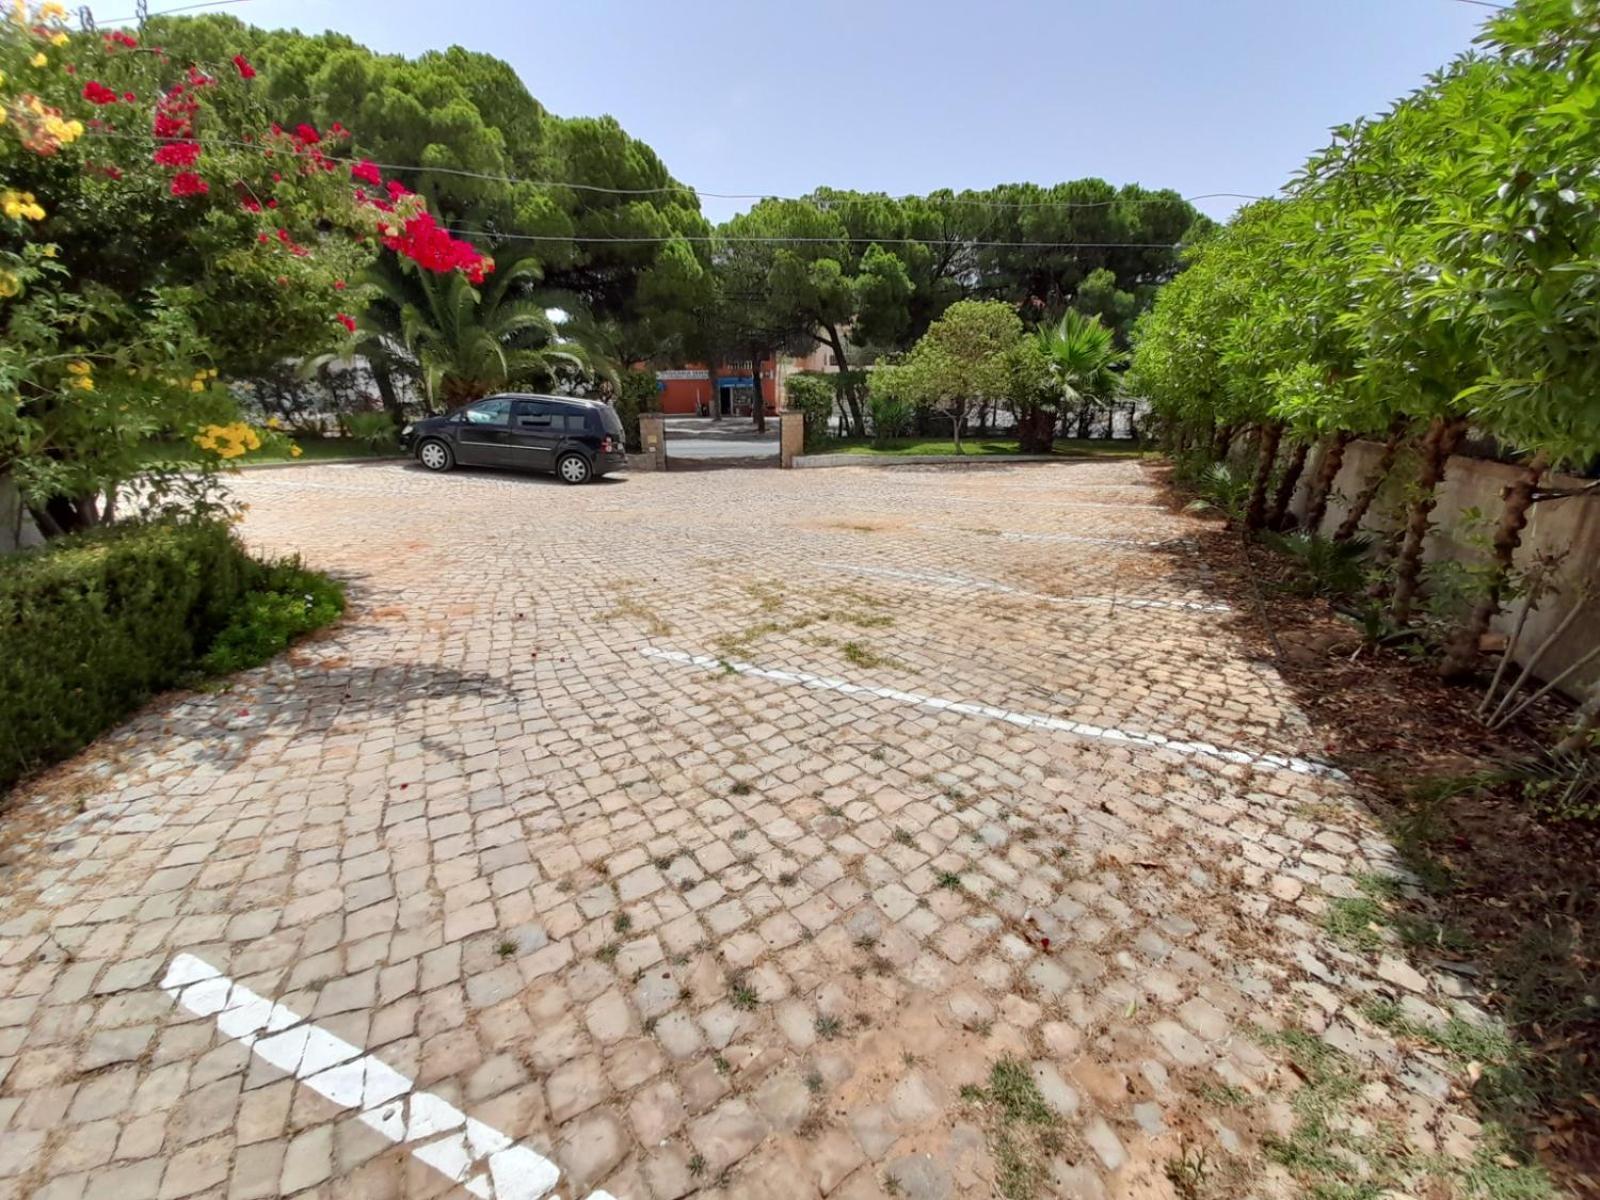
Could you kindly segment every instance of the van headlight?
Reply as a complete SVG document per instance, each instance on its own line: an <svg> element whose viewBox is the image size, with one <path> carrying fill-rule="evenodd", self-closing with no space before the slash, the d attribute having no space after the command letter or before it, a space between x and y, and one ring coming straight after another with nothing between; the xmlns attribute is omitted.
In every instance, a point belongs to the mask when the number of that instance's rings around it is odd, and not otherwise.
<svg viewBox="0 0 1600 1200"><path fill-rule="evenodd" d="M401 431L401 436L409 436L414 431L414 424L407 423L409 424L404 425Z"/></svg>

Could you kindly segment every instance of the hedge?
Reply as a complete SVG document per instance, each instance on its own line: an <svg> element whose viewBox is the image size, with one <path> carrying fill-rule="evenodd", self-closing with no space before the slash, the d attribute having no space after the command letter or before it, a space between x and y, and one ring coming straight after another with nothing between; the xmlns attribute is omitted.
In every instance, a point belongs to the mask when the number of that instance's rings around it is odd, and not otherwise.
<svg viewBox="0 0 1600 1200"><path fill-rule="evenodd" d="M0 789L6 788L27 771L70 755L155 693L192 673L216 635L232 621L261 570L227 528L219 524L151 524L125 526L59 540L45 547L0 558Z"/></svg>

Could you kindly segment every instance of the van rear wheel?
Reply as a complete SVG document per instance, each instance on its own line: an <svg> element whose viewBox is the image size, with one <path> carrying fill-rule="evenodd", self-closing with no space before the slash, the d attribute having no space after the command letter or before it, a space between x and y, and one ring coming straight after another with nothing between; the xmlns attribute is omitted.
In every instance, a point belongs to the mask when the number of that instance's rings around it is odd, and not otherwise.
<svg viewBox="0 0 1600 1200"><path fill-rule="evenodd" d="M593 474L590 464L581 454L569 453L561 458L557 464L557 473L564 483L576 485L588 482Z"/></svg>

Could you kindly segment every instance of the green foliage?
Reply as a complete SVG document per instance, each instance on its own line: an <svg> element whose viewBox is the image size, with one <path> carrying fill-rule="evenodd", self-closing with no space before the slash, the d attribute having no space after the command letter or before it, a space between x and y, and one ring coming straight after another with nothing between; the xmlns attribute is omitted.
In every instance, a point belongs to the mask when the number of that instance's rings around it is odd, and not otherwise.
<svg viewBox="0 0 1600 1200"><path fill-rule="evenodd" d="M639 418L641 413L654 411L659 403L658 380L655 372L648 370L631 370L623 373L618 380L614 405L625 430L625 448L630 454L642 451Z"/></svg>
<svg viewBox="0 0 1600 1200"><path fill-rule="evenodd" d="M1050 1158L1062 1147L1059 1123L1025 1063L1005 1056L992 1065L987 1089L968 1084L961 1089L962 1100L982 1107L988 1141L997 1169L996 1187L1005 1200L1031 1200L1048 1179Z"/></svg>
<svg viewBox="0 0 1600 1200"><path fill-rule="evenodd" d="M45 547L16 553L0 561L0 789L29 771L70 755L160 690L178 684L201 670L224 672L258 664L282 650L292 639L335 618L344 606L342 588L293 560L262 564L250 558L225 524L209 522L135 522L57 539Z"/></svg>
<svg viewBox="0 0 1600 1200"><path fill-rule="evenodd" d="M187 673L248 590L253 574L251 561L224 525L210 523L179 525L137 524L58 540L47 547L11 555L0 566L0 787L7 786L28 770L65 757L132 711L153 692L176 683Z"/></svg>
<svg viewBox="0 0 1600 1200"><path fill-rule="evenodd" d="M294 640L336 619L344 611L345 601L342 585L322 574L306 569L296 557L254 567L249 590L200 662L204 670L214 674L224 674L257 666L285 650Z"/></svg>
<svg viewBox="0 0 1600 1200"><path fill-rule="evenodd" d="M1227 462L1212 462L1205 466L1193 479L1192 486L1198 496L1188 507L1193 511L1220 510L1233 520L1240 519L1251 494L1252 480L1249 474Z"/></svg>
<svg viewBox="0 0 1600 1200"><path fill-rule="evenodd" d="M339 421L347 438L359 443L370 452L376 453L396 450L396 432L392 417L387 412L354 412L341 414Z"/></svg>
<svg viewBox="0 0 1600 1200"><path fill-rule="evenodd" d="M540 265L529 256L503 263L481 287L474 287L461 272L437 275L391 258L366 276L376 295L361 321L360 345L381 356L400 359L422 382L431 406L450 410L502 388L521 386L548 391L563 377L589 378L596 370L608 370L583 344L558 326L549 313L554 301L530 290L541 278Z"/></svg>
<svg viewBox="0 0 1600 1200"><path fill-rule="evenodd" d="M826 440L828 424L835 407L837 389L834 377L813 373L799 373L789 377L785 382L788 407L803 413L806 450L813 450Z"/></svg>
<svg viewBox="0 0 1600 1200"><path fill-rule="evenodd" d="M878 449L889 449L893 440L906 434L912 426L915 414L914 406L908 398L897 391L892 383L893 376L884 376L880 383L879 376L873 376L869 385L869 403L872 431L872 445Z"/></svg>
<svg viewBox="0 0 1600 1200"><path fill-rule="evenodd" d="M1376 542L1369 536L1357 536L1342 542L1335 542L1314 532L1298 531L1287 534L1264 531L1262 537L1269 546L1292 560L1300 577L1298 590L1303 594L1344 597L1359 591L1366 583L1367 561Z"/></svg>

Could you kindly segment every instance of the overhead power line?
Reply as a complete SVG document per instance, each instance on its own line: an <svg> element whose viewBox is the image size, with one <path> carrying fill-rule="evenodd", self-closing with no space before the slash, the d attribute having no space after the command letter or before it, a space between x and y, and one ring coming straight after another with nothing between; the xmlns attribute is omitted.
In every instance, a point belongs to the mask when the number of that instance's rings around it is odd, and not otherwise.
<svg viewBox="0 0 1600 1200"><path fill-rule="evenodd" d="M203 0L198 3L192 3L145 14L134 13L114 18L95 18L95 24L113 25L146 18L178 14L196 10L221 7L248 2L248 0ZM87 6L80 11L87 11Z"/></svg>
<svg viewBox="0 0 1600 1200"><path fill-rule="evenodd" d="M701 190L682 183L640 188L617 188L572 181L541 179L439 166L426 166L370 160L382 170L428 173L512 185L524 185L623 196L687 194L703 198L731 200L783 200L813 204L824 209L861 202L859 198L842 198L838 200L814 196L778 196L761 193L724 193ZM1010 202L963 199L955 196L935 202L940 206L951 205L998 209L1026 209L1049 208L1084 209L1109 207L1122 204L1192 203L1199 200L1228 198L1253 201L1267 198L1256 194L1216 192L1183 197L1155 196L1122 198L1099 201L1056 201ZM154 134L91 130L92 136L156 142ZM234 139L210 138L213 143L261 151L260 144ZM324 156L332 161L348 164L369 160L347 155L328 154ZM243 2L239 0L220 0L225 3ZM878 194L867 193L868 201Z"/></svg>
<svg viewBox="0 0 1600 1200"><path fill-rule="evenodd" d="M644 235L638 236L534 234L520 234L490 230L443 227L454 235L517 241L656 244L680 240L695 243L740 244L804 244L917 245L955 247L1062 249L1083 249L1096 248L1176 250L1182 248L1182 243L1152 242L1098 242L1012 241L951 238L913 238L685 235Z"/></svg>

